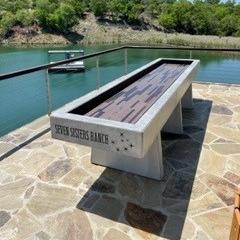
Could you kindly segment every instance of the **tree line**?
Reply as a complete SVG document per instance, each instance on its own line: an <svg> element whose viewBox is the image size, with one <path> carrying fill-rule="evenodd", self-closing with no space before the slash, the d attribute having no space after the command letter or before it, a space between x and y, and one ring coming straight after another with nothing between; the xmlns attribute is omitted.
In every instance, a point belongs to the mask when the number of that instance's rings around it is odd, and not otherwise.
<svg viewBox="0 0 240 240"><path fill-rule="evenodd" d="M223 2L219 0L195 0L191 1L185 0L97 0L7 0L0 0L0 32L1 36L6 36L14 26L27 27L36 25L41 27L47 31L62 33L68 33L74 25L78 23L79 19L83 18L85 12L93 12L96 17L104 19L109 19L114 22L124 21L125 23L139 25L146 23L146 19L151 19L147 22L157 23L163 31L204 35L233 36L240 36L240 5L230 0Z"/></svg>

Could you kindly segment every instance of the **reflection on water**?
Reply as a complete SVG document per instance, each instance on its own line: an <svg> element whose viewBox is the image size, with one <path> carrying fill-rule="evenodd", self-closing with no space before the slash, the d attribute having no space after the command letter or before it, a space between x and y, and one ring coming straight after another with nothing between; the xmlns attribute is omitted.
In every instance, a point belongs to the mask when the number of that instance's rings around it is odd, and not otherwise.
<svg viewBox="0 0 240 240"><path fill-rule="evenodd" d="M42 115L47 113L47 105L45 77L44 70L31 74L0 82L0 136ZM97 85L96 80L96 58L85 60L86 71L82 73L54 74L50 74L51 95L53 108L55 109L72 100L87 93L88 92L95 89ZM192 58L201 60L201 65L197 80L201 81L225 83L240 83L240 54L200 51L192 51ZM0 73L4 73L38 65L49 62L47 52L51 48L1 48L0 50L1 55L0 62ZM128 72L129 72L159 57L180 58L190 58L190 51L128 49ZM124 50L107 54L100 57L100 76L101 86L123 75L125 70L124 63ZM65 49L84 49L86 54L110 48L115 46L94 46L88 47L76 46L68 47ZM64 49L58 47L54 49Z"/></svg>

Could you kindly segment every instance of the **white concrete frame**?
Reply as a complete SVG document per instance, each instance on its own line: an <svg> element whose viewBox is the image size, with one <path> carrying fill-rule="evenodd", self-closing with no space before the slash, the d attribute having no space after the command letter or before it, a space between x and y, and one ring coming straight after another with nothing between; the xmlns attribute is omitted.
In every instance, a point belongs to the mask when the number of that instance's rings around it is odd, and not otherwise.
<svg viewBox="0 0 240 240"><path fill-rule="evenodd" d="M161 138L160 131L163 130L178 133L182 133L182 107L192 108L192 81L195 76L199 66L199 60L171 59L158 59L126 75L107 84L103 87L73 101L52 113L50 118L52 137L58 139L90 146L92 146L92 163L114 168L159 180L163 177L163 168L161 142ZM160 64L163 60L174 61L182 61L191 63L188 67L172 85L167 90L135 124L126 123L81 115L69 113L74 109L78 107L122 82L155 64ZM91 139L77 138L71 135L70 131L76 129L89 133L96 133L103 134L108 136L108 144L91 141ZM61 125L65 131L56 131Z"/></svg>

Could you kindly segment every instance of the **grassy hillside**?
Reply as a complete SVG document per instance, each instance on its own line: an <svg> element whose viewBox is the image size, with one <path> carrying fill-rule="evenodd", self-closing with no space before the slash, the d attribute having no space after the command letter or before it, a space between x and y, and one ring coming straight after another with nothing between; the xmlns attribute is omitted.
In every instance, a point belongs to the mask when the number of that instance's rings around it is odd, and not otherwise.
<svg viewBox="0 0 240 240"><path fill-rule="evenodd" d="M221 3L217 0L197 0L193 1L181 0L108 0L105 1L99 0L14 0L10 1L6 0L0 0L0 38L2 42L43 43L68 43L72 42L89 43L141 43L181 45L202 46L216 46L239 47L240 25L240 5L236 4L232 1Z"/></svg>
<svg viewBox="0 0 240 240"><path fill-rule="evenodd" d="M133 27L132 25L124 24L114 24L107 22L99 22L93 14L88 14L84 20L80 20L78 24L74 26L71 33L65 34L59 34L47 33L38 28L38 33L32 33L25 28L19 28L15 30L10 37L3 41L15 44L23 44L27 43L32 44L70 44L74 43L85 44L145 44L170 45L201 47L215 47L240 48L240 38L236 37L221 37L215 36L193 35L178 33L166 33L157 30L153 27L145 28Z"/></svg>

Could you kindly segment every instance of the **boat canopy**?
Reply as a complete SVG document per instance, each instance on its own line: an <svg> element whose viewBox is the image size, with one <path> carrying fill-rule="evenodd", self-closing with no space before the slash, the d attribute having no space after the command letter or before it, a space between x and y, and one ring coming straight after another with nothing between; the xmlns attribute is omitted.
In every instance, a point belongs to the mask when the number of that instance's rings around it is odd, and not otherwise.
<svg viewBox="0 0 240 240"><path fill-rule="evenodd" d="M84 50L50 50L49 49L48 54L59 54L74 53L84 53Z"/></svg>

